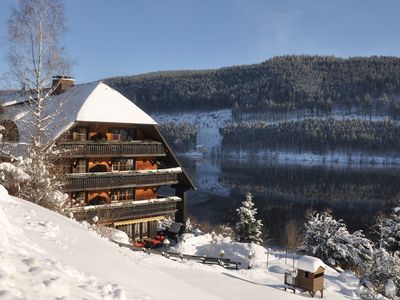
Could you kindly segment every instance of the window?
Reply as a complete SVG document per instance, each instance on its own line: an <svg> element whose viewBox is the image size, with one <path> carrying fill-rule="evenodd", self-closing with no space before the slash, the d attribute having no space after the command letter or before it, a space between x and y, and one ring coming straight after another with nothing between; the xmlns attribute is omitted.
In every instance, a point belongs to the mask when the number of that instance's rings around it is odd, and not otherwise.
<svg viewBox="0 0 400 300"><path fill-rule="evenodd" d="M118 129L113 129L111 130L112 136L112 141L119 141L121 139L120 136L120 130Z"/></svg>
<svg viewBox="0 0 400 300"><path fill-rule="evenodd" d="M112 139L114 141L130 141L136 139L136 130L132 128L127 129L117 128L113 128L111 129Z"/></svg>
<svg viewBox="0 0 400 300"><path fill-rule="evenodd" d="M75 133L75 140L80 141L86 141L87 139L87 129L85 128L77 128L74 133Z"/></svg>
<svg viewBox="0 0 400 300"><path fill-rule="evenodd" d="M81 159L74 161L72 167L72 173L86 173L86 159Z"/></svg>
<svg viewBox="0 0 400 300"><path fill-rule="evenodd" d="M307 278L309 278L309 272L305 271L304 273L304 277Z"/></svg>
<svg viewBox="0 0 400 300"><path fill-rule="evenodd" d="M68 130L68 131L65 132L64 139L65 140L69 141L73 139L73 137L72 132Z"/></svg>
<svg viewBox="0 0 400 300"><path fill-rule="evenodd" d="M135 170L135 160L133 159L120 159L116 160L113 160L112 163L112 171L130 171Z"/></svg>
<svg viewBox="0 0 400 300"><path fill-rule="evenodd" d="M134 193L134 189L130 188L132 189L127 189L113 190L112 193L111 197L112 201L131 201L135 199L133 197Z"/></svg>

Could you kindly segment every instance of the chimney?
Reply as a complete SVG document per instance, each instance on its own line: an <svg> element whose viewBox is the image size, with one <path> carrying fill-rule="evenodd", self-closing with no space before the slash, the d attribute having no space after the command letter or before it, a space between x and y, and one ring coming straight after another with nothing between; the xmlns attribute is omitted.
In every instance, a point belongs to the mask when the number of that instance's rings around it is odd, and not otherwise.
<svg viewBox="0 0 400 300"><path fill-rule="evenodd" d="M53 90L52 95L58 95L64 92L68 88L73 86L75 82L75 79L71 77L62 75L57 75L59 76L53 76L52 81L52 88Z"/></svg>

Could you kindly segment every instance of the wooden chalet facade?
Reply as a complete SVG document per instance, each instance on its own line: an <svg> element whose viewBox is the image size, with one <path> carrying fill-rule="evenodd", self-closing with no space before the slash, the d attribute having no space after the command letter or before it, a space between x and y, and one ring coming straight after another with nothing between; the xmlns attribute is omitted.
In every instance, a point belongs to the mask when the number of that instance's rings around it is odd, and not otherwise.
<svg viewBox="0 0 400 300"><path fill-rule="evenodd" d="M95 216L99 223L125 231L132 240L143 239L156 236L157 221L170 217L180 222L185 221L186 191L194 188L192 183L159 131L155 121L124 96L101 82L75 86L65 83L66 90L57 90L57 95L53 95L49 101L60 103L63 111L62 116L55 118L53 135L48 140L49 147L58 150L61 156L58 161L61 172L65 175L64 192L68 193L74 204L69 210L77 221L85 220L91 223ZM159 194L159 188L170 185L174 191L169 195Z"/></svg>

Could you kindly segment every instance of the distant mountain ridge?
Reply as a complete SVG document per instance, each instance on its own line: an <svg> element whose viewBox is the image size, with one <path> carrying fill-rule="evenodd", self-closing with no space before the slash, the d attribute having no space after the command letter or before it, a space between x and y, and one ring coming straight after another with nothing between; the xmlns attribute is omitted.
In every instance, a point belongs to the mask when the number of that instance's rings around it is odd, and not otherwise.
<svg viewBox="0 0 400 300"><path fill-rule="evenodd" d="M258 64L234 66L211 70L191 71L193 70L155 72L141 75L115 77L104 79L105 82L148 111L163 110L198 109L203 110L238 107L247 109L291 111L299 109L320 109L324 111L330 111L334 106L349 107L362 107L366 109L373 106L382 106L377 101L385 101L384 105L393 98L397 101L400 94L400 58L380 56L343 58L331 56L321 56L294 55L274 57Z"/></svg>

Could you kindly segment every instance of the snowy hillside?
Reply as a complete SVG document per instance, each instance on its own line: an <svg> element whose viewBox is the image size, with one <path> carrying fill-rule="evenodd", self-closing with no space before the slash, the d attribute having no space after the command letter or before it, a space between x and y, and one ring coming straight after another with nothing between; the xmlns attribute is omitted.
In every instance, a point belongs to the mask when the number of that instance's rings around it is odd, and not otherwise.
<svg viewBox="0 0 400 300"><path fill-rule="evenodd" d="M195 111L191 112L163 113L155 113L150 115L160 124L169 122L173 122L177 124L188 123L195 125L198 131L197 141L196 142L198 146L203 146L208 153L219 152L221 145L221 137L218 129L227 123L232 122L232 117L231 110L226 109L208 112L199 112Z"/></svg>
<svg viewBox="0 0 400 300"><path fill-rule="evenodd" d="M8 195L4 188L0 186L0 299L161 299L246 299L250 298L271 299L296 299L309 298L309 294L294 294L284 291L282 283L283 279L282 271L286 268L283 257L279 255L270 256L270 268L266 269L265 248L255 247L254 266L251 270L229 270L216 266L207 266L191 262L176 262L160 256L135 253L125 248L121 248L96 234L83 225L31 203ZM182 251L194 252L209 251L215 254L223 248L228 257L236 250L235 255L245 261L243 249L248 250L249 245L232 243L228 240L207 235L187 237L186 242L176 246ZM357 278L339 275L332 270L327 270L325 299L356 299Z"/></svg>

